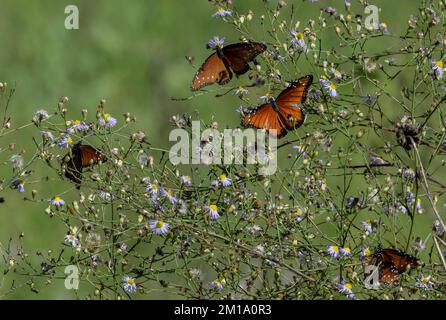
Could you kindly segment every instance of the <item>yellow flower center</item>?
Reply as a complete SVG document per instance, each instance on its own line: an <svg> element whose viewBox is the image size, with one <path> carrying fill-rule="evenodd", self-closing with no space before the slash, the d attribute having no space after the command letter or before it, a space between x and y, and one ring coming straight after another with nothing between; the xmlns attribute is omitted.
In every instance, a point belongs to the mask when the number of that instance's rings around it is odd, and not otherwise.
<svg viewBox="0 0 446 320"><path fill-rule="evenodd" d="M338 89L337 88L336 84L334 83L330 83L330 88L334 90Z"/></svg>
<svg viewBox="0 0 446 320"><path fill-rule="evenodd" d="M73 141L71 137L69 137L67 138L67 142L70 146L73 142Z"/></svg>
<svg viewBox="0 0 446 320"><path fill-rule="evenodd" d="M104 120L108 122L110 118L110 114L106 113L108 114L104 114L103 116Z"/></svg>
<svg viewBox="0 0 446 320"><path fill-rule="evenodd" d="M74 235L70 235L69 238L70 241L74 241L75 239Z"/></svg>
<svg viewBox="0 0 446 320"><path fill-rule="evenodd" d="M158 190L158 186L155 184L152 185L152 190L156 190L154 191Z"/></svg>
<svg viewBox="0 0 446 320"><path fill-rule="evenodd" d="M54 200L54 202L60 202L61 200L61 198L59 197L55 197Z"/></svg>
<svg viewBox="0 0 446 320"><path fill-rule="evenodd" d="M304 37L303 33L299 32L297 32L295 36L297 38L295 39L302 40Z"/></svg>
<svg viewBox="0 0 446 320"><path fill-rule="evenodd" d="M133 279L129 279L128 278L127 283L132 286L135 284L135 280Z"/></svg>
<svg viewBox="0 0 446 320"><path fill-rule="evenodd" d="M441 61L437 61L436 64L437 67L443 69L444 65L443 61L439 60Z"/></svg>
<svg viewBox="0 0 446 320"><path fill-rule="evenodd" d="M367 247L364 251L364 256L368 257L369 256L372 254L371 250L368 248Z"/></svg>
<svg viewBox="0 0 446 320"><path fill-rule="evenodd" d="M333 246L331 247L333 251L338 252L339 250L338 246Z"/></svg>
<svg viewBox="0 0 446 320"><path fill-rule="evenodd" d="M346 283L345 286L345 288L351 290L353 287L351 283Z"/></svg>
<svg viewBox="0 0 446 320"><path fill-rule="evenodd" d="M216 205L213 204L208 207L213 211L217 212L218 209Z"/></svg>
<svg viewBox="0 0 446 320"><path fill-rule="evenodd" d="M294 212L294 215L297 216L301 216L303 213L304 212L300 209L296 209Z"/></svg>
<svg viewBox="0 0 446 320"><path fill-rule="evenodd" d="M160 228L159 229L163 227L165 223L163 221L159 220L156 222L156 228Z"/></svg>
<svg viewBox="0 0 446 320"><path fill-rule="evenodd" d="M226 175L223 174L219 176L220 180L221 180L223 181L227 179Z"/></svg>
<svg viewBox="0 0 446 320"><path fill-rule="evenodd" d="M349 247L344 247L344 251L347 253L350 253L351 251Z"/></svg>
<svg viewBox="0 0 446 320"><path fill-rule="evenodd" d="M422 281L424 284L428 284L429 282L429 278L428 277L424 277L423 276Z"/></svg>

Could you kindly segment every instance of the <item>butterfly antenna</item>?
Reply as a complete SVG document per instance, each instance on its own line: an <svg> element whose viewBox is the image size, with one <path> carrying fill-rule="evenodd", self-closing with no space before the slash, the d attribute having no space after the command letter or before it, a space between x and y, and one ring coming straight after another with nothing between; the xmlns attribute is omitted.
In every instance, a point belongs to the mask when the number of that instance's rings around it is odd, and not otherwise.
<svg viewBox="0 0 446 320"><path fill-rule="evenodd" d="M230 89L223 93L217 94L214 96L218 98L221 97L222 97L226 95L230 92L234 90L234 88L230 88Z"/></svg>
<svg viewBox="0 0 446 320"><path fill-rule="evenodd" d="M169 98L173 101L184 101L191 100L196 97L199 96L204 95L202 94L209 92L207 91L203 91L198 93L192 95L192 96L181 98L177 98L173 97Z"/></svg>

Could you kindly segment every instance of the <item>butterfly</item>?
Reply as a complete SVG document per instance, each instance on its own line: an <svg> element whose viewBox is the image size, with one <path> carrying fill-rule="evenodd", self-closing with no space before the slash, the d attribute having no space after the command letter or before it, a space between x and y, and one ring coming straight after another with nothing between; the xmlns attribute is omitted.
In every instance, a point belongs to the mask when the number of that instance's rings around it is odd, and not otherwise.
<svg viewBox="0 0 446 320"><path fill-rule="evenodd" d="M64 169L66 177L75 183L77 189L80 189L80 185L82 180L82 173L83 169L96 164L100 162L105 162L106 160L105 156L99 151L92 146L78 143L73 146L71 152L67 154L64 158L62 165Z"/></svg>
<svg viewBox="0 0 446 320"><path fill-rule="evenodd" d="M379 282L385 284L391 285L399 283L399 275L407 270L408 266L413 268L421 264L421 261L414 257L400 251L390 248L385 249L380 249L372 256L371 260L371 264L377 266L379 269Z"/></svg>
<svg viewBox="0 0 446 320"><path fill-rule="evenodd" d="M307 75L292 83L283 91L279 94L277 98L270 101L255 108L242 113L241 123L243 127L250 127L260 129L265 129L271 134L279 138L285 136L287 132L301 126L306 116L300 106L306 101L308 89L312 83L313 77L312 75Z"/></svg>
<svg viewBox="0 0 446 320"><path fill-rule="evenodd" d="M191 88L192 91L196 91L205 86L216 83L223 85L229 82L233 76L233 72L237 76L241 75L250 70L249 62L253 61L257 56L266 50L266 45L262 43L251 42L247 43L235 43L221 48L217 46L216 51L207 58L194 77L192 81Z"/></svg>

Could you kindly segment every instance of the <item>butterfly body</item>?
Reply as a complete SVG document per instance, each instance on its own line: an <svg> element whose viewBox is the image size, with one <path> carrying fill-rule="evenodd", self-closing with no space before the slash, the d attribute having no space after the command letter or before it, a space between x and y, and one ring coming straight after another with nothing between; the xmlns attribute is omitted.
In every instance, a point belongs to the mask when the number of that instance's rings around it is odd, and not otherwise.
<svg viewBox="0 0 446 320"><path fill-rule="evenodd" d="M271 98L268 102L248 111L247 113L242 114L241 125L244 127L248 127L267 130L270 134L279 138L284 136L290 131L302 125L305 119L305 113L301 107L306 100L308 89L312 83L313 78L312 75L307 75L292 83L284 90L283 90L275 100Z"/></svg>
<svg viewBox="0 0 446 320"><path fill-rule="evenodd" d="M63 166L65 170L65 177L66 177L75 183L77 189L79 190L82 179L82 173L83 169L96 164L100 162L105 162L106 160L105 156L99 151L93 147L89 145L83 145L79 143L72 147L71 152L67 154L64 158Z"/></svg>
<svg viewBox="0 0 446 320"><path fill-rule="evenodd" d="M237 76L241 75L250 70L249 62L253 61L257 56L266 50L266 45L254 42L249 42L247 43L237 43L226 46L222 48L217 47L215 52L208 57L195 75L192 81L191 90L194 91L198 90L205 86L217 83L221 85L227 84L233 77L233 73Z"/></svg>

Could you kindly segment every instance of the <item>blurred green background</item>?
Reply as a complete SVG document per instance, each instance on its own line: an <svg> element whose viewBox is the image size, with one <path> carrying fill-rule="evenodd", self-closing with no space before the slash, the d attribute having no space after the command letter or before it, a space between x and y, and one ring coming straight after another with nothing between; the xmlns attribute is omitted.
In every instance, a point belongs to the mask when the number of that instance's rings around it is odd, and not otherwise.
<svg viewBox="0 0 446 320"><path fill-rule="evenodd" d="M239 117L235 110L240 103L236 97L229 95L222 99L215 99L212 94L183 102L171 101L171 97L186 97L191 95L189 88L195 69L186 61L185 56L195 56L194 64L198 66L210 53L204 48L208 40L214 35L226 36L227 42L236 42L238 37L231 26L210 17L216 9L205 0L166 0L160 1L138 0L127 1L117 0L91 0L77 1L43 0L39 1L19 0L0 0L0 80L17 90L10 107L13 128L29 123L33 112L38 109L54 110L60 96L68 96L71 115L80 119L80 110L88 107L92 115L100 99L107 99L106 109L121 121L123 112L131 112L137 116L137 126L146 132L151 142L164 147L168 145L169 119L173 114L198 110L203 120L209 121L213 115L223 126L236 127L239 123ZM17 191L7 189L2 194L7 202L0 205L0 242L5 245L10 237L17 237L21 231L25 233L24 243L28 253L58 247L66 231L65 227L57 221L49 219L44 213L45 204L38 205L22 201ZM397 33L406 28L408 14L417 12L417 0L389 1L382 0L373 2L382 9L380 18L387 23L391 31ZM25 287L5 298L73 298L72 293L64 289L62 281L36 295ZM304 22L310 17L316 20L321 6L335 4L339 8L343 8L343 0L311 2L287 1L296 5L298 19ZM11 142L16 142L16 152L25 149L33 150L32 141L28 138L39 134L33 126L17 133L6 136L0 142L4 146ZM65 5L76 4L80 11L80 30L68 30L64 29ZM243 13L251 7L255 13L263 10L262 0L233 0ZM45 194L56 193L69 187L68 183L63 182L56 184L45 184ZM14 279L9 274L4 280L0 274L0 295L6 292ZM31 189L39 189L41 184L26 185L28 197ZM11 173L1 166L0 176L9 178ZM2 160L6 160L5 154L0 154ZM25 154L25 160L29 160L29 154Z"/></svg>

